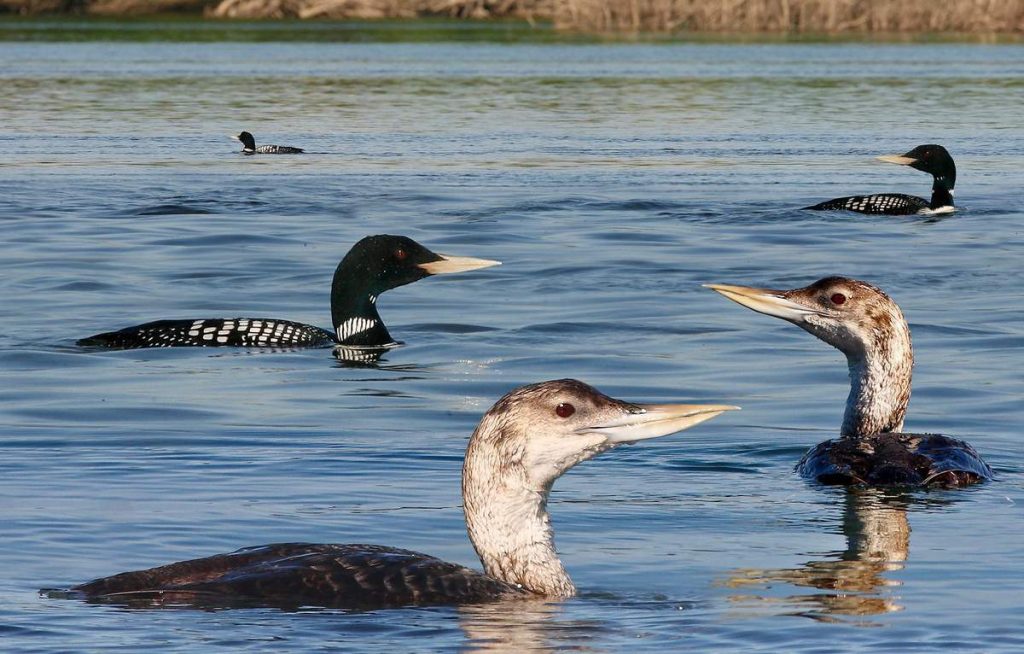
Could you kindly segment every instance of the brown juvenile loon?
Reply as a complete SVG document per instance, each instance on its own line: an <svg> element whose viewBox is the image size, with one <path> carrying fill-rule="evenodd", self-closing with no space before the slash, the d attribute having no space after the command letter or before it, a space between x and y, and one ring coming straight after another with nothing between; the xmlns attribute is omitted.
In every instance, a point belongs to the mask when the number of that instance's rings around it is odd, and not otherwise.
<svg viewBox="0 0 1024 654"><path fill-rule="evenodd" d="M254 136L246 130L233 137L243 144L243 148L242 152L246 154L299 154L305 151L301 148L288 146L270 145L256 146Z"/></svg>
<svg viewBox="0 0 1024 654"><path fill-rule="evenodd" d="M903 155L889 155L877 157L881 161L909 166L933 175L933 188L930 200L912 195L889 193L842 197L820 203L806 208L810 210L845 210L868 214L905 215L917 214L928 215L946 214L954 211L954 188L956 180L956 169L953 159L943 146L934 144L919 145Z"/></svg>
<svg viewBox="0 0 1024 654"><path fill-rule="evenodd" d="M901 433L910 396L913 354L909 327L898 305L880 289L865 282L843 277L826 277L806 287L788 291L715 284L706 285L733 301L758 312L789 321L843 352L847 358L851 383L840 438L819 444L807 452L796 468L802 475L827 484L912 485L967 485L991 478L992 470L968 443L941 435Z"/></svg>
<svg viewBox="0 0 1024 654"><path fill-rule="evenodd" d="M498 265L497 261L437 254L405 236L377 235L365 237L355 244L338 265L334 274L331 293L332 331L311 325L279 319L242 317L233 318L159 320L79 339L76 344L123 349L191 346L206 347L225 346L260 347L309 347L342 346L349 348L386 348L398 345L386 328L376 308L376 300L381 293L432 275L456 273Z"/></svg>
<svg viewBox="0 0 1024 654"><path fill-rule="evenodd" d="M486 412L470 439L463 462L462 493L468 535L482 563L484 573L412 551L372 545L334 545L295 543L269 545L102 578L64 591L42 590L46 595L139 605L232 606L236 605L362 607L471 603L520 597L566 598L575 595L575 588L556 553L547 504L553 481L574 466L616 446L679 432L737 407L721 405L637 404L616 400L577 380L564 379L523 386L508 393Z"/></svg>

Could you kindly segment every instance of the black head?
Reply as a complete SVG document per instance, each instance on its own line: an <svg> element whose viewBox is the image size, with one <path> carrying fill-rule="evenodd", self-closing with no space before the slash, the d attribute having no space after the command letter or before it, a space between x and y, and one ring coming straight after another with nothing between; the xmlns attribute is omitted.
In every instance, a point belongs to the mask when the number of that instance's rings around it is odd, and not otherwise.
<svg viewBox="0 0 1024 654"><path fill-rule="evenodd" d="M497 265L497 261L447 255L436 253L405 236L391 235L367 236L355 244L339 264L335 272L332 287L332 317L336 328L349 318L359 316L379 319L373 306L378 295L385 291L414 282L428 276L461 272Z"/></svg>
<svg viewBox="0 0 1024 654"><path fill-rule="evenodd" d="M359 281L365 282L366 290L374 295L407 284L417 281L432 274L424 265L443 261L443 257L406 236L392 235L376 235L366 237L357 242L346 255L339 266L339 272L344 269L346 281L354 286L364 286Z"/></svg>
<svg viewBox="0 0 1024 654"><path fill-rule="evenodd" d="M926 144L917 146L902 156L902 163L916 169L932 175L947 188L951 189L955 186L956 176L955 164L950 154L943 146L935 144Z"/></svg>
<svg viewBox="0 0 1024 654"><path fill-rule="evenodd" d="M255 150L255 140L252 134L246 131L239 133L236 137L243 145L245 150Z"/></svg>

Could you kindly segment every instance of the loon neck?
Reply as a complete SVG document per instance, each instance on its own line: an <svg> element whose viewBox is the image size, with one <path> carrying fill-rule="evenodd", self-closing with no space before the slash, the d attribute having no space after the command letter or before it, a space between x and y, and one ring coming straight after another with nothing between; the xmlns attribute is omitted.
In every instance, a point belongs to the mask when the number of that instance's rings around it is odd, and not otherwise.
<svg viewBox="0 0 1024 654"><path fill-rule="evenodd" d="M577 590L556 554L553 531L546 506L552 482L533 488L522 460L522 453L516 456L516 439L504 439L485 442L474 435L468 446L463 468L462 492L468 535L488 575L538 594L553 597L572 597Z"/></svg>
<svg viewBox="0 0 1024 654"><path fill-rule="evenodd" d="M933 185L932 193L929 208L934 210L945 207L954 207L954 189L955 177L951 180L946 177L936 176Z"/></svg>
<svg viewBox="0 0 1024 654"><path fill-rule="evenodd" d="M360 278L357 271L349 271L344 259L337 268L333 279L331 298L332 321L338 343L342 345L370 347L391 345L394 341L383 323L375 305L377 296L365 288L361 288L356 285Z"/></svg>
<svg viewBox="0 0 1024 654"><path fill-rule="evenodd" d="M898 432L902 430L911 391L913 356L908 327L882 335L874 347L861 353L847 354L851 384L841 431L843 438L865 438L884 432Z"/></svg>

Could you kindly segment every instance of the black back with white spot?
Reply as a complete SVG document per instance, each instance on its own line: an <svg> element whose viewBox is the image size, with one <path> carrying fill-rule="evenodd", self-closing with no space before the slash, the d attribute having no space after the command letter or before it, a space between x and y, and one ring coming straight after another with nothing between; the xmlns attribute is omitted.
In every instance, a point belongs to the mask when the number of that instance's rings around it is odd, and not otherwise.
<svg viewBox="0 0 1024 654"><path fill-rule="evenodd" d="M243 144L243 152L247 154L252 154L256 153L263 154L297 154L305 151L301 148L292 147L288 146L266 145L256 147L254 137L249 131L244 131L234 137Z"/></svg>
<svg viewBox="0 0 1024 654"><path fill-rule="evenodd" d="M873 195L851 196L833 199L806 208L810 210L845 210L868 214L901 215L915 214L929 208L929 202L923 198L904 194L875 194Z"/></svg>
<svg viewBox="0 0 1024 654"><path fill-rule="evenodd" d="M257 318L234 318L230 319L161 320L130 327L117 331L98 334L79 340L77 345L127 349L142 348L196 346L202 347L223 346L268 347L322 347L335 345L338 341L333 333L322 328L293 321Z"/></svg>
<svg viewBox="0 0 1024 654"><path fill-rule="evenodd" d="M264 145L256 148L254 152L262 154L296 154L305 152L302 148L274 145Z"/></svg>

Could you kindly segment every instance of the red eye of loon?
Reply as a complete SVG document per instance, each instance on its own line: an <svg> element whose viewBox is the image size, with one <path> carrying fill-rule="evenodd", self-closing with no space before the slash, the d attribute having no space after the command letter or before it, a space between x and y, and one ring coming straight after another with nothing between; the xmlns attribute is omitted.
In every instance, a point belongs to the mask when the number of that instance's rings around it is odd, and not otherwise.
<svg viewBox="0 0 1024 654"><path fill-rule="evenodd" d="M394 256L397 260L402 261L406 259L408 255L404 249L399 248L394 251Z"/></svg>
<svg viewBox="0 0 1024 654"><path fill-rule="evenodd" d="M561 403L555 407L555 414L562 418L567 418L575 413L575 408L572 404L568 403Z"/></svg>
<svg viewBox="0 0 1024 654"><path fill-rule="evenodd" d="M830 298L832 303L836 305L841 305L845 303L847 299L847 297L841 293L835 293Z"/></svg>

